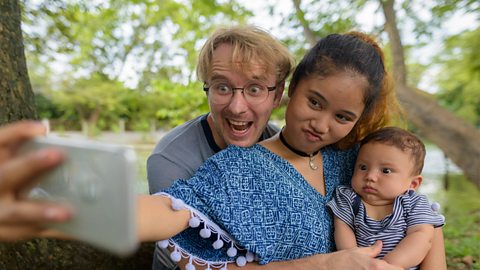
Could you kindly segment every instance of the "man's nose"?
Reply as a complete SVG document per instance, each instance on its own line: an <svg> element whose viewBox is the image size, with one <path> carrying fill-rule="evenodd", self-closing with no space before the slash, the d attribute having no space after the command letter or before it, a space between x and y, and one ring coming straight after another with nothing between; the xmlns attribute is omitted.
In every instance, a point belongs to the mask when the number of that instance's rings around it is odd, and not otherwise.
<svg viewBox="0 0 480 270"><path fill-rule="evenodd" d="M239 114L243 113L248 110L249 105L243 93L243 89L236 89L233 93L230 101L228 106L231 112L235 114Z"/></svg>

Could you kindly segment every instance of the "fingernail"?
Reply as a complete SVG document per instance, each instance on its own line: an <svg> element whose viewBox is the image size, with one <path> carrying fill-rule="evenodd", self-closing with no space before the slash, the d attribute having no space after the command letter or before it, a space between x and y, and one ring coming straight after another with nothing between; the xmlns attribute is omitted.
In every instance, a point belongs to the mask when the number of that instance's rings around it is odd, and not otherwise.
<svg viewBox="0 0 480 270"><path fill-rule="evenodd" d="M40 150L37 154L37 158L47 162L51 164L54 163L56 163L62 159L62 154L59 152L54 150L48 149L44 150Z"/></svg>
<svg viewBox="0 0 480 270"><path fill-rule="evenodd" d="M53 208L55 207L49 207L51 208L47 208L45 212L45 217L50 220L63 220L68 218L72 215L69 212L63 209Z"/></svg>
<svg viewBox="0 0 480 270"><path fill-rule="evenodd" d="M42 134L46 134L47 129L45 125L41 122L31 122L31 126L30 128L37 131Z"/></svg>

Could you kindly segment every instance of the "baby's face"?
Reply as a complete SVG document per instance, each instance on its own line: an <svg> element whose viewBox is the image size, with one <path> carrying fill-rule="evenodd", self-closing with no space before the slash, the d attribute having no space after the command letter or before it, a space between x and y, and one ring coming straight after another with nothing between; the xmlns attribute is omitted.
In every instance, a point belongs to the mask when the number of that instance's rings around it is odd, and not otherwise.
<svg viewBox="0 0 480 270"><path fill-rule="evenodd" d="M383 205L392 204L395 198L404 193L409 189L418 187L419 183L418 179L419 175L412 175L413 167L413 163L409 152L403 152L397 147L377 142L371 142L362 146L359 152L356 163L352 180L352 188L361 196L363 200L372 205Z"/></svg>

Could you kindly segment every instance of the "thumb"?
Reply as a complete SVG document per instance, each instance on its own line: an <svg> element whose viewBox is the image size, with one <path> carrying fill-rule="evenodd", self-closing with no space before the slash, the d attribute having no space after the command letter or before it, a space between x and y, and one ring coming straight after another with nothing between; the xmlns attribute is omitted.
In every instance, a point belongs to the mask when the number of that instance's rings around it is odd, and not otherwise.
<svg viewBox="0 0 480 270"><path fill-rule="evenodd" d="M382 241L378 240L372 245L372 246L360 248L359 252L368 256L372 258L374 258L381 252L383 244Z"/></svg>

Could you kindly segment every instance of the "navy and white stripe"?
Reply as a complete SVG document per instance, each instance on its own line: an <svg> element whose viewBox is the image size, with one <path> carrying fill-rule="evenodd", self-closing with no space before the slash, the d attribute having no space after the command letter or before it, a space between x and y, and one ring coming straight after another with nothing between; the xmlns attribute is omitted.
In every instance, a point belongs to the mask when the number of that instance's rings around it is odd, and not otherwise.
<svg viewBox="0 0 480 270"><path fill-rule="evenodd" d="M411 190L399 196L395 199L392 213L381 220L375 220L367 216L366 210L364 204L359 202L357 210L354 205L359 196L350 187L342 186L338 186L333 200L328 203L328 205L336 217L343 221L354 231L356 238L358 247L365 247L374 244L377 239L383 241L383 247L381 252L377 258L382 258L388 253L393 250L396 246L405 236L408 229L413 226L423 224L430 224L436 227L443 226L444 222L443 217L439 215L432 210L428 201L424 195L420 195Z"/></svg>

